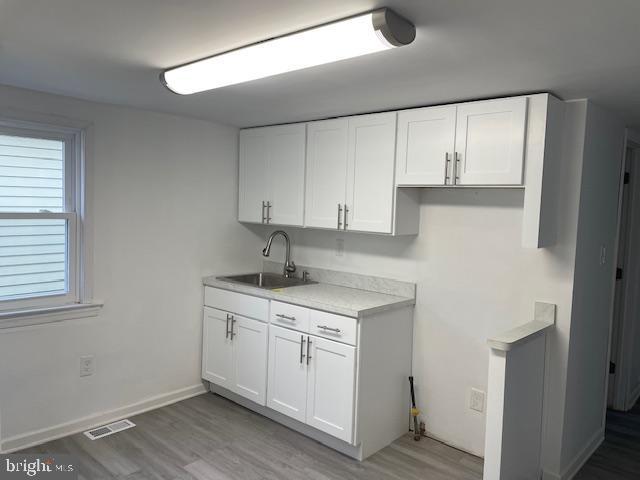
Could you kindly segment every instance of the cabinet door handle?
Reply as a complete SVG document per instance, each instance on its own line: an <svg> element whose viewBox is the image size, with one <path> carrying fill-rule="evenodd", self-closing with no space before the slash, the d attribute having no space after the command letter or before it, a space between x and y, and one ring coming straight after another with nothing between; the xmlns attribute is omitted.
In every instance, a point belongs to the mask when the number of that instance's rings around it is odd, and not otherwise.
<svg viewBox="0 0 640 480"><path fill-rule="evenodd" d="M235 335L237 335L234 332L234 325L236 322L236 320L232 314L231 316L231 322L230 337L232 342L233 340Z"/></svg>
<svg viewBox="0 0 640 480"><path fill-rule="evenodd" d="M336 332L334 333L339 333L342 331L338 328L333 328L328 326L322 325L318 325L317 328L320 329L327 331Z"/></svg>
<svg viewBox="0 0 640 480"><path fill-rule="evenodd" d="M276 314L275 316L281 319L283 319L296 322L296 317L292 316L288 316L283 314Z"/></svg>
<svg viewBox="0 0 640 480"><path fill-rule="evenodd" d="M457 151L453 154L455 155L454 172L454 184L458 184L460 177L459 171L460 169L460 155Z"/></svg>
<svg viewBox="0 0 640 480"><path fill-rule="evenodd" d="M445 185L449 184L450 179L449 172L449 168L451 160L448 152L445 152L445 170L444 168L445 174Z"/></svg>
<svg viewBox="0 0 640 480"><path fill-rule="evenodd" d="M301 335L300 348L300 364L303 364L304 354L304 350L305 340L304 335Z"/></svg>
<svg viewBox="0 0 640 480"><path fill-rule="evenodd" d="M266 223L269 225L272 219L270 215L270 210L272 206L270 201L267 201L266 204L267 212L266 219Z"/></svg>
<svg viewBox="0 0 640 480"><path fill-rule="evenodd" d="M306 360L306 364L309 365L311 357L310 353L310 349L312 342L310 337L308 337L307 344L307 351Z"/></svg>
<svg viewBox="0 0 640 480"><path fill-rule="evenodd" d="M230 315L228 314L226 314L226 337L228 340L229 336L229 325Z"/></svg>
<svg viewBox="0 0 640 480"><path fill-rule="evenodd" d="M344 230L347 230L348 225L347 220L347 218L349 210L346 204L344 206Z"/></svg>
<svg viewBox="0 0 640 480"><path fill-rule="evenodd" d="M261 223L263 223L264 224L266 219L265 212L266 204L264 200L262 202L262 206L261 219L262 217Z"/></svg>
<svg viewBox="0 0 640 480"><path fill-rule="evenodd" d="M337 229L340 230L342 225L342 207L340 203L338 203L338 208L337 225Z"/></svg>

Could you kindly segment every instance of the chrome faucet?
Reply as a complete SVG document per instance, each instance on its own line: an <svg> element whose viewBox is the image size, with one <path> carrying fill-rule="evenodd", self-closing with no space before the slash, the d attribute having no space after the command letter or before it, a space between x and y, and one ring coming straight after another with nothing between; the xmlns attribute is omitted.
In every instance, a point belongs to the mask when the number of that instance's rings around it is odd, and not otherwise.
<svg viewBox="0 0 640 480"><path fill-rule="evenodd" d="M280 235L284 237L285 243L286 248L285 261L283 272L284 277L289 278L293 277L296 270L296 266L294 262L290 258L290 241L289 237L286 232L281 230L277 230L272 233L269 237L266 245L262 252L264 257L269 257L272 242L275 236Z"/></svg>

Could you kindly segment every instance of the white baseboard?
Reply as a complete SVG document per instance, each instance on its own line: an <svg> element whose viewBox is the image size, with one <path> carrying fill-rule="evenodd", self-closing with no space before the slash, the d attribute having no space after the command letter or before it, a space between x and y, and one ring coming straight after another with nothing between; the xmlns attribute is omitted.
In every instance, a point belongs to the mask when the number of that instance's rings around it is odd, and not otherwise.
<svg viewBox="0 0 640 480"><path fill-rule="evenodd" d="M640 398L640 384L638 384L634 389L629 396L629 401L626 403L625 408L626 406L625 411L628 411L632 409L636 404Z"/></svg>
<svg viewBox="0 0 640 480"><path fill-rule="evenodd" d="M602 443L604 439L604 428L602 428L595 432L595 433L582 449L573 459L560 475L553 472L544 471L542 476L543 480L570 480L574 477Z"/></svg>
<svg viewBox="0 0 640 480"><path fill-rule="evenodd" d="M452 442L437 435L432 433L431 431L427 430L425 433L426 436L443 444L453 448L460 451L482 459L484 459L484 452L478 451L473 451L465 447L459 445L454 442Z"/></svg>
<svg viewBox="0 0 640 480"><path fill-rule="evenodd" d="M562 480L562 477L558 474L546 471L543 470L541 478L541 480Z"/></svg>
<svg viewBox="0 0 640 480"><path fill-rule="evenodd" d="M27 448L84 431L104 424L113 422L127 417L137 415L155 409L202 394L207 391L202 383L145 399L141 401L112 410L99 413L68 422L4 439L0 441L0 453L8 453Z"/></svg>

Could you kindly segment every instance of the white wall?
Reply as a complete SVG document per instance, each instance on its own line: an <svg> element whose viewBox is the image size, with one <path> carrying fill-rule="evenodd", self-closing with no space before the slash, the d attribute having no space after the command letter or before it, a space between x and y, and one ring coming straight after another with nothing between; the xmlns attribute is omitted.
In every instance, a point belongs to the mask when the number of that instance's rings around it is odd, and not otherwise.
<svg viewBox="0 0 640 480"><path fill-rule="evenodd" d="M609 346L615 263L615 246L618 215L618 195L624 144L624 124L616 117L595 105L590 104L587 116L575 267L575 273L568 362L567 388L562 449L563 472L572 472L603 438L604 430ZM605 263L601 262L601 248L607 249Z"/></svg>
<svg viewBox="0 0 640 480"><path fill-rule="evenodd" d="M489 352L486 340L491 335L532 320L535 300L558 304L558 329L553 341L558 363L566 358L565 336L569 326L580 176L583 131L578 128L568 138L568 149L561 167L559 184L564 186L557 203L558 244L550 249L525 249L521 247L523 191L511 189L424 189L421 198L421 234L416 237L394 237L312 230L287 229L293 236L292 258L299 264L357 272L416 282L418 286L415 313L413 371L416 381L418 401L430 434L462 449L482 455L484 447L485 416L467 408L470 387L486 390ZM345 255L339 258L333 251L338 238L344 239ZM554 383L563 385L562 370L558 369ZM275 227L255 227L256 231L265 235ZM584 115L587 102L581 102L578 114ZM274 249L272 256L277 261L283 253Z"/></svg>
<svg viewBox="0 0 640 480"><path fill-rule="evenodd" d="M71 119L91 123L93 171L87 180L94 240L94 297L106 303L99 317L10 330L0 330L0 407L2 440L34 432L200 384L202 276L216 272L252 270L259 266L260 239L236 222L237 196L237 129L201 121L82 101L0 86L0 116ZM95 354L96 375L79 378L79 355Z"/></svg>

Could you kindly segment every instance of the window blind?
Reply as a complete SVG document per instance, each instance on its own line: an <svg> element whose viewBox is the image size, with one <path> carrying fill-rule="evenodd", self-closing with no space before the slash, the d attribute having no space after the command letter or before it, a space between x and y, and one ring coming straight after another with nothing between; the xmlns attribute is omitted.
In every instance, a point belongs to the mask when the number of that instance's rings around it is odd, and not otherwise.
<svg viewBox="0 0 640 480"><path fill-rule="evenodd" d="M0 300L47 294L64 293L66 289L67 227L64 219L18 218L0 219ZM64 208L64 145L63 141L18 136L0 135L0 212L62 212Z"/></svg>

